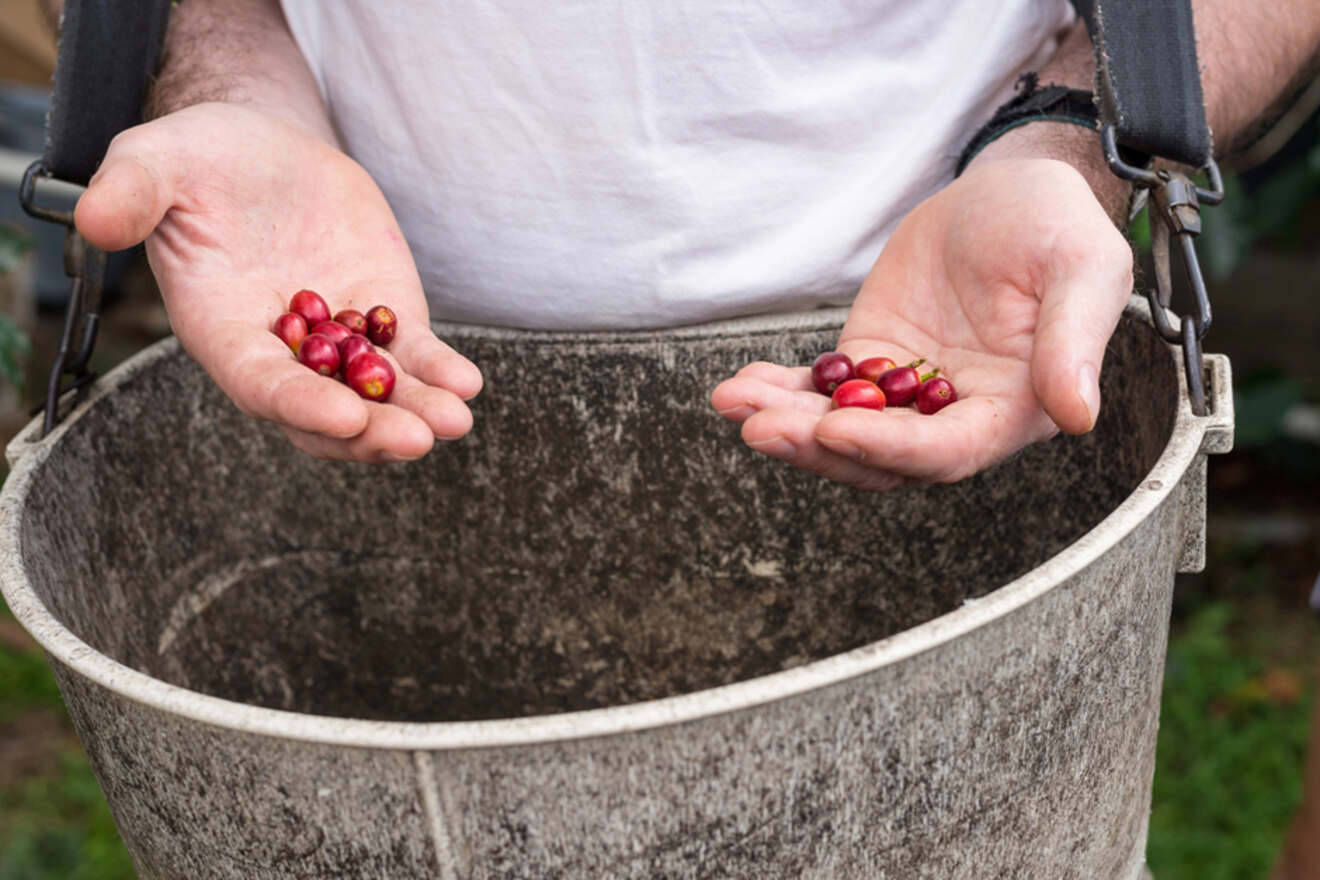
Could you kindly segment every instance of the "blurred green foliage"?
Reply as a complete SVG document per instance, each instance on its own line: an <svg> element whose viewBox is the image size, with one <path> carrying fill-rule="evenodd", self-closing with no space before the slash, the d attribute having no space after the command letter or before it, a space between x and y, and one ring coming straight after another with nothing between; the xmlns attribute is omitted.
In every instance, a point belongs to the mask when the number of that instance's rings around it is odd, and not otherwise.
<svg viewBox="0 0 1320 880"><path fill-rule="evenodd" d="M8 315L0 313L0 375L21 393L24 386L24 376L22 360L30 351L30 342L27 336Z"/></svg>
<svg viewBox="0 0 1320 880"><path fill-rule="evenodd" d="M1284 440L1284 417L1290 408L1304 400L1303 385L1294 378L1281 375L1259 375L1245 378L1236 385L1234 398L1235 432L1235 448L1242 449L1267 448Z"/></svg>
<svg viewBox="0 0 1320 880"><path fill-rule="evenodd" d="M136 876L127 853L119 837L99 787L82 752L71 746L61 759L58 773L30 778L14 789L0 790L0 880L133 880Z"/></svg>
<svg viewBox="0 0 1320 880"><path fill-rule="evenodd" d="M18 326L10 315L0 313L0 376L21 392L24 378L22 359L30 350L30 343L26 335ZM34 246L33 240L25 233L16 227L0 224L0 276L6 275L13 270L25 253Z"/></svg>
<svg viewBox="0 0 1320 880"><path fill-rule="evenodd" d="M0 646L0 723L11 721L24 711L40 707L57 707L61 705L59 692L50 673L43 655L38 652L16 652Z"/></svg>
<svg viewBox="0 0 1320 880"><path fill-rule="evenodd" d="M133 880L135 873L83 751L72 737L41 745L57 752L54 772L31 776L10 787L0 787L0 880ZM24 650L0 642L0 741L6 732L22 730L15 722L23 713L48 713L65 719L61 696L42 652L34 647ZM11 610L0 600L0 622L13 623Z"/></svg>
<svg viewBox="0 0 1320 880"><path fill-rule="evenodd" d="M1282 701L1262 687L1263 664L1229 636L1235 606L1225 603L1210 603L1196 612L1180 635L1171 641L1164 688L1147 862L1157 880L1263 880L1272 868L1301 794L1301 768L1309 729L1310 695Z"/></svg>
<svg viewBox="0 0 1320 880"><path fill-rule="evenodd" d="M24 375L21 362L23 357L30 352L30 343L25 333L19 328L10 315L0 313L0 376L22 392ZM32 249L34 242L26 233L16 227L0 224L0 276L4 276L13 270L25 253Z"/></svg>
<svg viewBox="0 0 1320 880"><path fill-rule="evenodd" d="M1253 174L1243 179L1228 174L1225 181L1226 195L1223 204L1212 210L1203 211L1205 251L1208 258L1205 268L1208 276L1217 279L1226 277L1240 264L1252 248L1263 242L1286 248L1294 248L1300 244L1300 218L1320 195L1320 125L1313 125L1308 147L1296 151L1290 159L1263 175Z"/></svg>
<svg viewBox="0 0 1320 880"><path fill-rule="evenodd" d="M1290 410L1320 401L1320 386L1276 371L1254 373L1235 380L1234 395L1235 419L1235 448L1253 453L1261 469L1296 485L1320 484L1320 449L1314 440L1290 435L1285 426Z"/></svg>
<svg viewBox="0 0 1320 880"><path fill-rule="evenodd" d="M34 245L33 239L22 230L15 226L0 223L0 275L6 274L14 269L20 260Z"/></svg>
<svg viewBox="0 0 1320 880"><path fill-rule="evenodd" d="M62 709L61 695L47 664L44 654L36 646L24 652L0 642L0 723L9 722L21 713L33 709ZM13 621L12 612L0 598L0 621Z"/></svg>

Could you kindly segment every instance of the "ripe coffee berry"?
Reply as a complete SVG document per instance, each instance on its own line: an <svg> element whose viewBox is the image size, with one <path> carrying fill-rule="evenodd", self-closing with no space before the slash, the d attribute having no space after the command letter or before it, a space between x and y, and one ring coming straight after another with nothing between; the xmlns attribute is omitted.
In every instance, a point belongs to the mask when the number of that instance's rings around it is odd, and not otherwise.
<svg viewBox="0 0 1320 880"><path fill-rule="evenodd" d="M386 401L392 393L396 380L392 365L375 350L375 344L385 345L393 340L397 332L397 316L388 306L376 305L365 315L353 309L342 309L331 319L328 305L316 292L303 288L290 299L289 312L277 319L274 332L293 349L299 361L323 376L331 377L340 372L344 381L362 397L375 401Z"/></svg>
<svg viewBox="0 0 1320 880"><path fill-rule="evenodd" d="M924 414L933 414L958 399L956 391L950 382L943 377L935 376L924 381L921 385L916 396L916 403L918 410Z"/></svg>
<svg viewBox="0 0 1320 880"><path fill-rule="evenodd" d="M303 340L298 353L298 360L321 375L326 376L332 376L339 370L340 360L338 349L332 340L323 335L314 333L306 336Z"/></svg>
<svg viewBox="0 0 1320 880"><path fill-rule="evenodd" d="M308 333L308 326L305 320L295 312L286 312L276 319L273 331L282 341L286 343L296 355L301 343Z"/></svg>
<svg viewBox="0 0 1320 880"><path fill-rule="evenodd" d="M353 309L342 309L334 315L333 320L345 326L353 333L366 336L367 328L367 323L365 315L358 311Z"/></svg>
<svg viewBox="0 0 1320 880"><path fill-rule="evenodd" d="M358 356L367 352L374 352L375 348L365 336L352 334L347 338L338 344L341 362L341 371L346 372L348 365Z"/></svg>
<svg viewBox="0 0 1320 880"><path fill-rule="evenodd" d="M362 352L346 366L344 373L347 384L362 397L370 400L383 402L388 399L395 385L395 374L388 360L377 352Z"/></svg>
<svg viewBox="0 0 1320 880"><path fill-rule="evenodd" d="M366 334L369 340L374 344L384 346L389 344L395 337L397 330L397 318L395 314L388 306L378 305L371 308L366 314L367 329Z"/></svg>
<svg viewBox="0 0 1320 880"><path fill-rule="evenodd" d="M812 377L814 386L819 393L831 395L840 384L854 378L854 364L848 356L839 352L826 352L817 357L812 366Z"/></svg>
<svg viewBox="0 0 1320 880"><path fill-rule="evenodd" d="M896 406L904 406L914 401L922 379L915 368L925 361L920 359L905 366L893 368L881 374L876 381L885 394L890 404Z"/></svg>
<svg viewBox="0 0 1320 880"><path fill-rule="evenodd" d="M874 383L864 379L852 379L839 384L831 396L832 408L855 407L869 408L878 411L883 410L886 405L886 397L883 391Z"/></svg>
<svg viewBox="0 0 1320 880"><path fill-rule="evenodd" d="M309 327L313 327L317 324L331 319L331 314L328 306L323 298L315 292L309 289L303 289L294 294L289 303L289 311L296 313L303 317Z"/></svg>
<svg viewBox="0 0 1320 880"><path fill-rule="evenodd" d="M865 359L857 363L855 367L856 378L865 379L872 382L877 382L879 376L885 372L897 366L893 360L887 357L875 357Z"/></svg>
<svg viewBox="0 0 1320 880"><path fill-rule="evenodd" d="M345 340L354 335L350 329L344 325L335 321L331 320L321 322L311 328L310 332L327 336L338 346Z"/></svg>

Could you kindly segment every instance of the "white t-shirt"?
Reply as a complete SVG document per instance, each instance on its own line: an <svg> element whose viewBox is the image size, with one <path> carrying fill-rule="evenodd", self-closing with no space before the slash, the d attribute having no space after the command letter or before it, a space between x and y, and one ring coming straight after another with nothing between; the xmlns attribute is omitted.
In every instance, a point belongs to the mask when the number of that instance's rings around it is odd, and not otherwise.
<svg viewBox="0 0 1320 880"><path fill-rule="evenodd" d="M911 208L951 179L955 156L976 128L1010 95L1017 72L1045 61L1072 15L1067 0L550 0L375 0L371 3L282 0L288 21L323 91L347 149L380 183L413 250L435 318L545 329L644 328L850 302L893 227Z"/></svg>

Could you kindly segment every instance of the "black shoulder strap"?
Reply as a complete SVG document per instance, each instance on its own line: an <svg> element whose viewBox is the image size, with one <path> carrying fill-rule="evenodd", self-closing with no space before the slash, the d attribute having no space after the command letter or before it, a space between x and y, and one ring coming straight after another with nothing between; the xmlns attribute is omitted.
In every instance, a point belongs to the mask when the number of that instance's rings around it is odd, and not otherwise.
<svg viewBox="0 0 1320 880"><path fill-rule="evenodd" d="M1201 341L1211 325L1210 303L1193 242L1201 230L1200 204L1218 204L1223 198L1222 180L1213 158L1211 134L1207 125L1190 0L1070 0L1086 22L1095 49L1102 147L1111 170L1150 195L1150 215L1156 287L1147 291L1153 325L1163 339L1182 348L1188 397L1193 414L1201 417L1209 412ZM1210 187L1202 187L1180 170L1129 166L1119 155L1118 144L1206 171ZM1193 298L1193 309L1179 316L1170 311L1173 289L1170 270L1171 240L1176 240Z"/></svg>
<svg viewBox="0 0 1320 880"><path fill-rule="evenodd" d="M46 143L43 161L45 173L59 179L85 185L97 168L113 136L141 121L146 93L159 65L171 0L66 0L60 30L59 49L50 109L46 125Z"/></svg>
<svg viewBox="0 0 1320 880"><path fill-rule="evenodd" d="M1205 167L1213 155L1211 137L1206 120L1190 0L1070 0L1088 27L1095 52L1101 125L1113 125L1119 143L1147 154L1164 157L1198 168Z"/></svg>
<svg viewBox="0 0 1320 880"><path fill-rule="evenodd" d="M48 376L42 436L49 434L58 422L61 400L72 390L81 398L97 375L88 369L99 326L99 305L107 254L93 247L75 230L73 212L43 208L36 202L37 179L49 177L85 186L97 169L115 135L142 121L145 98L161 59L172 0L65 0L61 22L58 52L50 110L47 117L44 155L27 169L20 185L19 200L25 211L36 218L66 225L65 271L73 280L60 346ZM67 386L63 377L73 377Z"/></svg>

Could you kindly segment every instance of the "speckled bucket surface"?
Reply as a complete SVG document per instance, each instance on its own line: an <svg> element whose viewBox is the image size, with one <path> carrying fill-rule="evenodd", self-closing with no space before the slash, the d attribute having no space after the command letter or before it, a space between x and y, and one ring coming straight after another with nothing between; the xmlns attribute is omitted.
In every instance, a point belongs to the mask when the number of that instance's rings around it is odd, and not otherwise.
<svg viewBox="0 0 1320 880"><path fill-rule="evenodd" d="M32 427L9 448L16 465L0 499L0 572L6 601L46 649L121 832L143 880L294 878L1010 878L1137 878L1142 867L1172 575L1202 557L1205 455L1232 443L1227 361L1211 357L1212 415L1189 414L1175 357L1134 303L1108 348L1101 424L1086 438L1057 437L963 483L873 495L834 485L751 453L707 404L712 385L752 359L802 363L832 346L843 313L833 311L640 334L539 334L455 326L438 329L486 373L472 434L411 465L365 466L318 462L294 452L275 429L243 418L170 340L121 367L46 441Z"/></svg>

